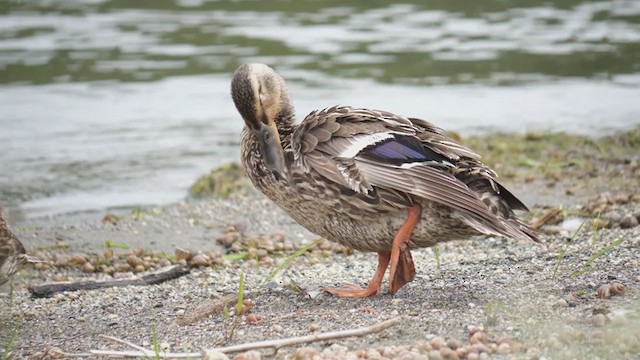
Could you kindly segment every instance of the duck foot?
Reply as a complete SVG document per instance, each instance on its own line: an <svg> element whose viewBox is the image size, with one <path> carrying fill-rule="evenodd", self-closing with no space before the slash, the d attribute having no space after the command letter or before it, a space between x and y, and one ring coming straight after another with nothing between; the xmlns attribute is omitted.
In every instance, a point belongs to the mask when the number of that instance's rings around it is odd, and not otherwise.
<svg viewBox="0 0 640 360"><path fill-rule="evenodd" d="M408 217L394 238L390 259L391 267L389 277L389 293L394 294L403 286L407 283L411 282L415 277L415 267L410 250L410 240L411 234L415 226L421 217L421 206L415 203L412 207L408 208Z"/></svg>
<svg viewBox="0 0 640 360"><path fill-rule="evenodd" d="M380 291L383 278L389 263L390 262L391 252L378 252L378 266L367 288L363 289L354 284L346 284L338 288L324 288L323 290L336 296L342 298L360 298L372 296L378 294Z"/></svg>

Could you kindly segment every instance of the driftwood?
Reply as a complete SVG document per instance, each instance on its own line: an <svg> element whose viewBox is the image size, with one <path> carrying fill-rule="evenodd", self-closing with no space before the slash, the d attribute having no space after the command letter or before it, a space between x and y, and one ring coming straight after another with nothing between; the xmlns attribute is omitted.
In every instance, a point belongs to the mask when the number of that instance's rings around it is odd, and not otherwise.
<svg viewBox="0 0 640 360"><path fill-rule="evenodd" d="M76 354L64 354L70 357L88 357L97 356L122 358L123 357L158 357L162 359L177 358L200 358L204 359L215 358L214 354L221 353L233 353L261 349L272 349L276 350L282 347L338 339L363 336L374 333L380 332L386 329L397 325L402 322L402 317L398 317L376 324L367 327L322 333L312 335L271 340L241 344L211 349L203 349L202 352L180 353L169 353L160 351L157 355L153 350L143 348L128 341L113 337L101 335L102 337L128 346L138 351L121 351L99 350L92 350L88 353Z"/></svg>
<svg viewBox="0 0 640 360"><path fill-rule="evenodd" d="M90 290L113 287L149 285L157 284L183 276L191 272L187 267L180 265L172 265L164 267L141 276L122 279L96 280L91 280L64 282L54 282L41 284L29 287L28 289L32 297L38 298L49 297L57 293L67 291Z"/></svg>

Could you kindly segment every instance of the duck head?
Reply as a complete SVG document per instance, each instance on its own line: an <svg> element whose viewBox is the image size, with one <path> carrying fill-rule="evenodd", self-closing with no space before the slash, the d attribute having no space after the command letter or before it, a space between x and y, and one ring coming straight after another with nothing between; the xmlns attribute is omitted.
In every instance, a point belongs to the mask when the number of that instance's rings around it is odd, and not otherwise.
<svg viewBox="0 0 640 360"><path fill-rule="evenodd" d="M282 114L291 113L291 107L284 80L271 68L263 64L244 64L237 69L233 77L231 85L231 94L236 107L246 125L254 134L257 138L264 162L276 178L288 180L289 174L286 164L280 137L277 126L277 122Z"/></svg>

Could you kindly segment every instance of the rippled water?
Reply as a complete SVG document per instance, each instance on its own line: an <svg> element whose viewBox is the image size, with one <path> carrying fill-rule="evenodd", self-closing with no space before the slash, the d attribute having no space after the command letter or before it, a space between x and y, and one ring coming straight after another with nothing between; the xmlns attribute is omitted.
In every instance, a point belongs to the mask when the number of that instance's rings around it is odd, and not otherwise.
<svg viewBox="0 0 640 360"><path fill-rule="evenodd" d="M543 5L536 1L414 1L400 5L389 2L332 1L294 2L126 0L42 1L5 1L0 4L0 201L29 217L166 203L182 199L192 181L211 168L238 158L238 139L242 124L228 95L230 73L242 62L264 62L273 66L289 80L300 117L312 109L338 104L378 108L432 120L444 127L464 133L497 131L556 130L597 135L631 127L640 120L640 1L557 1Z"/></svg>

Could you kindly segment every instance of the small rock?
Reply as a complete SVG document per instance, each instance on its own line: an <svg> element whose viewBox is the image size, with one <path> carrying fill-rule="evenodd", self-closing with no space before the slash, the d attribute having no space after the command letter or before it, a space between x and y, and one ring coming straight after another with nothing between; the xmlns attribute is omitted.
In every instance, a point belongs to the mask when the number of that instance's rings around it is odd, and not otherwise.
<svg viewBox="0 0 640 360"><path fill-rule="evenodd" d="M625 214L620 221L620 227L624 229L632 228L638 226L639 222L637 218L632 214Z"/></svg>
<svg viewBox="0 0 640 360"><path fill-rule="evenodd" d="M459 357L456 351L453 350L448 347L444 347L440 349L441 356L446 360L459 360Z"/></svg>
<svg viewBox="0 0 640 360"><path fill-rule="evenodd" d="M233 360L260 360L262 359L262 355L259 351L253 350L251 350L234 356Z"/></svg>
<svg viewBox="0 0 640 360"><path fill-rule="evenodd" d="M625 291L625 288L623 284L619 283L612 283L610 288L610 292L612 296L622 295Z"/></svg>
<svg viewBox="0 0 640 360"><path fill-rule="evenodd" d="M347 347L339 344L332 344L329 348L333 354L338 355L347 353L348 349Z"/></svg>
<svg viewBox="0 0 640 360"><path fill-rule="evenodd" d="M248 315L247 315L246 319L248 323L254 325L260 322L262 319L261 315L253 313Z"/></svg>
<svg viewBox="0 0 640 360"><path fill-rule="evenodd" d="M440 351L433 349L435 350L431 350L428 355L429 360L443 360L443 358L440 352Z"/></svg>
<svg viewBox="0 0 640 360"><path fill-rule="evenodd" d="M596 294L598 298L607 298L611 297L611 286L608 284L603 284L605 285L601 285L596 291Z"/></svg>
<svg viewBox="0 0 640 360"><path fill-rule="evenodd" d="M463 346L462 342L456 339L449 339L447 342L446 346L452 349L455 350Z"/></svg>
<svg viewBox="0 0 640 360"><path fill-rule="evenodd" d="M86 256L82 254L76 253L77 254L73 254L69 259L69 264L73 265L77 265L79 266L85 264L88 260Z"/></svg>
<svg viewBox="0 0 640 360"><path fill-rule="evenodd" d="M176 248L174 252L176 259L176 261L184 260L187 261L192 257L192 253L189 251L184 249L178 248Z"/></svg>
<svg viewBox="0 0 640 360"><path fill-rule="evenodd" d="M562 347L562 343L557 338L553 337L552 337L547 340L547 346L552 349L555 350L560 350Z"/></svg>
<svg viewBox="0 0 640 360"><path fill-rule="evenodd" d="M61 281L67 281L69 280L67 275L63 274L56 274L53 276L53 280L56 281L60 282Z"/></svg>
<svg viewBox="0 0 640 360"><path fill-rule="evenodd" d="M554 303L554 305L555 307L560 308L564 308L568 307L568 303L565 299L561 298Z"/></svg>
<svg viewBox="0 0 640 360"><path fill-rule="evenodd" d="M479 354L475 352L470 352L472 353L468 353L467 358L467 360L478 360L479 358Z"/></svg>
<svg viewBox="0 0 640 360"><path fill-rule="evenodd" d="M313 332L318 331L320 329L320 325L316 323L311 323L309 326L309 330Z"/></svg>
<svg viewBox="0 0 640 360"><path fill-rule="evenodd" d="M432 346L428 343L424 342L420 342L416 347L419 352L424 354L429 352L429 351L433 350Z"/></svg>
<svg viewBox="0 0 640 360"><path fill-rule="evenodd" d="M497 349L497 353L502 354L508 354L511 352L511 348L510 344L509 344L505 342L505 343L500 344Z"/></svg>
<svg viewBox="0 0 640 360"><path fill-rule="evenodd" d="M606 321L606 317L605 315L600 313L601 314L597 314L591 317L591 322L593 326L597 327L601 327L605 325Z"/></svg>
<svg viewBox="0 0 640 360"><path fill-rule="evenodd" d="M197 267L208 266L210 262L210 258L206 255L201 253L200 254L196 254L191 260L191 265Z"/></svg>
<svg viewBox="0 0 640 360"><path fill-rule="evenodd" d="M84 263L81 269L82 272L87 273L94 273L96 270L94 266L94 265L89 262L85 262L87 263Z"/></svg>
<svg viewBox="0 0 640 360"><path fill-rule="evenodd" d="M142 264L142 260L135 254L129 254L126 259L127 264L133 268L135 268L137 265Z"/></svg>
<svg viewBox="0 0 640 360"><path fill-rule="evenodd" d="M229 358L223 353L219 351L215 350L205 350L204 356L203 359L206 360L229 360Z"/></svg>
<svg viewBox="0 0 640 360"><path fill-rule="evenodd" d="M472 345L473 344L483 343L487 341L487 337L485 333L482 331L477 331L471 336L469 341Z"/></svg>
<svg viewBox="0 0 640 360"><path fill-rule="evenodd" d="M369 349L366 354L366 359L373 360L381 360L382 358L382 356L379 351L378 351L374 349Z"/></svg>
<svg viewBox="0 0 640 360"><path fill-rule="evenodd" d="M445 341L442 337L438 336L437 336L432 339L431 338L430 345L431 345L433 349L438 350L446 346L446 342Z"/></svg>
<svg viewBox="0 0 640 360"><path fill-rule="evenodd" d="M278 324L272 326L272 331L278 333L282 333L284 330L283 326L282 326Z"/></svg>
<svg viewBox="0 0 640 360"><path fill-rule="evenodd" d="M317 357L319 357L320 353L319 351L312 347L302 347L304 348L297 349L293 355L293 359L296 360L304 360L313 359Z"/></svg>

